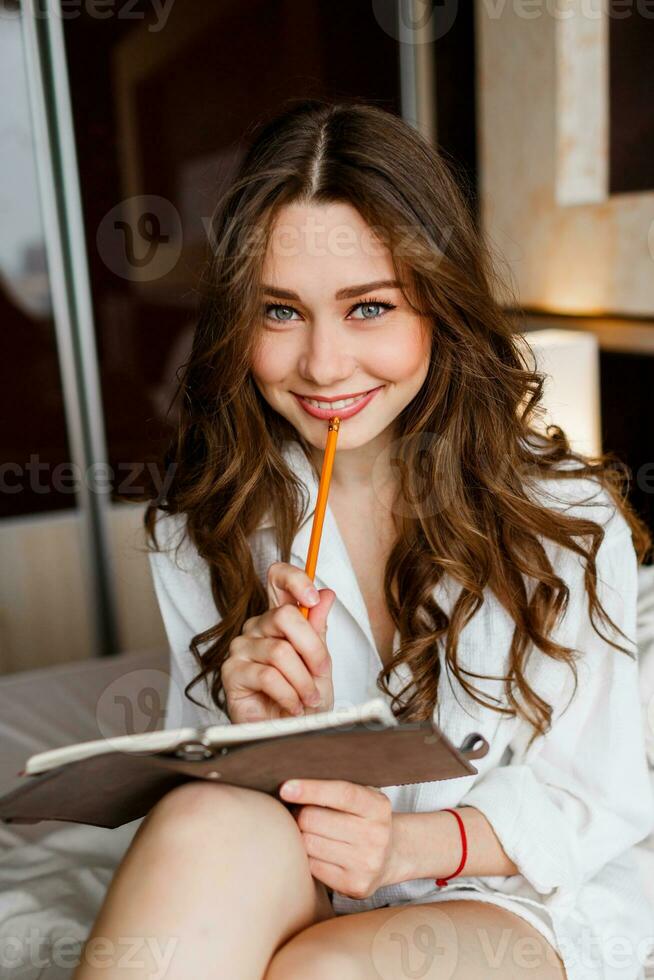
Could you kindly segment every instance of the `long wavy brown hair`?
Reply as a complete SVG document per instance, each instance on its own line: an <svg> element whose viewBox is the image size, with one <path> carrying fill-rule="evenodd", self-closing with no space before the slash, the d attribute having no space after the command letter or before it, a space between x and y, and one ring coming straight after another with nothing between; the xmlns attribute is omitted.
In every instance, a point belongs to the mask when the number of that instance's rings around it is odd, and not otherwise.
<svg viewBox="0 0 654 980"><path fill-rule="evenodd" d="M648 531L626 501L629 473L612 456L586 457L572 452L564 431L552 425L543 435L542 378L518 336L491 250L480 234L453 171L415 129L393 114L363 100L337 104L311 100L287 104L281 116L260 125L233 181L213 214L201 305L191 353L178 378L176 431L162 464L173 476L165 498L150 496L145 515L148 542L158 551L155 528L158 511L186 515L186 534L209 567L218 623L191 640L199 673L184 691L197 704L189 690L204 678L216 705L226 712L220 669L246 619L268 610L267 590L255 573L248 537L271 506L282 561L289 561L292 542L302 518L302 487L282 457L283 441L295 438L310 459L308 443L261 395L249 372L262 315L261 268L278 209L291 203L350 203L390 250L399 279L408 283L404 297L432 323L431 364L421 390L396 419L396 434L405 463L399 468L402 499L417 503L410 515L403 506L392 514L397 535L385 568L384 599L402 640L394 661L381 671L376 682L401 722L429 719L436 705L442 646L447 666L472 698L496 711L529 719L535 736L551 727L552 708L526 682L524 668L531 647L571 666L577 687L576 652L553 641L552 630L568 606L569 589L547 554L546 539L582 558L591 622L617 629L597 598L596 556L605 533L601 524L554 509L532 492L539 480L591 478L605 489L628 523L640 561L651 547ZM505 706L484 701L466 678L456 655L461 631L481 607L490 589L515 624L508 660ZM392 667L400 661L410 665L415 692L393 696L387 685ZM461 586L449 616L437 603L434 589L445 575ZM606 636L615 649L631 652Z"/></svg>

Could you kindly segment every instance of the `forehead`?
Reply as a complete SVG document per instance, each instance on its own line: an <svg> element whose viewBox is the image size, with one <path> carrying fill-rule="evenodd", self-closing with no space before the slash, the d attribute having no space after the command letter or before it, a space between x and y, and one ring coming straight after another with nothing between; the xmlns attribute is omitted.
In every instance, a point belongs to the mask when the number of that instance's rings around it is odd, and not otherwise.
<svg viewBox="0 0 654 980"><path fill-rule="evenodd" d="M263 265L263 282L292 289L302 296L332 296L338 288L351 284L395 277L391 253L385 244L354 207L344 202L327 204L288 205L281 209L274 222Z"/></svg>

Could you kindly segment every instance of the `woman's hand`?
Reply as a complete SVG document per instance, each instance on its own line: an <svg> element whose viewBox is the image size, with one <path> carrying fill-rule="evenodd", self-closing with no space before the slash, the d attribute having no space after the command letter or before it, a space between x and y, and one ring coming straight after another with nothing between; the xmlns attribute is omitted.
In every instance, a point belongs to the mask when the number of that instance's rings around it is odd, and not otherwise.
<svg viewBox="0 0 654 980"><path fill-rule="evenodd" d="M250 618L244 623L242 633L231 642L228 656L221 667L221 677L226 697L228 715L233 724L333 709L334 701L331 658L326 645L327 616L336 597L332 589L318 590L319 602L311 607L306 591L314 588L311 579L302 569L287 563L275 562L268 568L267 585L269 610L261 615ZM309 607L309 618L304 619L297 602Z"/></svg>
<svg viewBox="0 0 654 980"><path fill-rule="evenodd" d="M281 799L290 803L303 805L293 807L294 815L303 838L312 875L334 890L356 899L366 898L382 886L395 881L394 815L390 801L379 789L346 781L301 778L284 782L279 789ZM292 785L299 786L299 792L291 793Z"/></svg>

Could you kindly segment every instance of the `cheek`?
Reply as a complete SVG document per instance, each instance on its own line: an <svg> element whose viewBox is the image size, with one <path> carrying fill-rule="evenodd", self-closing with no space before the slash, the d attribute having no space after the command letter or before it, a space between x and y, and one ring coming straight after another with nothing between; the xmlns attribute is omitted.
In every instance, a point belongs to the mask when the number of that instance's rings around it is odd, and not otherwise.
<svg viewBox="0 0 654 980"><path fill-rule="evenodd" d="M380 376L397 383L414 379L419 373L423 378L428 368L430 352L430 345L418 330L404 336L400 344L396 341L378 346L375 357L375 372Z"/></svg>
<svg viewBox="0 0 654 980"><path fill-rule="evenodd" d="M268 338L264 338L252 360L252 373L261 383L270 384L281 381L288 375L294 364L294 355L290 349L283 344L277 343Z"/></svg>

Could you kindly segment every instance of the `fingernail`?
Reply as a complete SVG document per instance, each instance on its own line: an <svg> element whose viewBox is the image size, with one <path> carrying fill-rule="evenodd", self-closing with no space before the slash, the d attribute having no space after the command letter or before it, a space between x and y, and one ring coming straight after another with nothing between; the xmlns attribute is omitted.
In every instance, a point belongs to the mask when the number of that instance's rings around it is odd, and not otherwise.
<svg viewBox="0 0 654 980"><path fill-rule="evenodd" d="M315 588L310 588L305 591L304 595L304 599L308 605L312 606L318 604L320 600L319 594Z"/></svg>
<svg viewBox="0 0 654 980"><path fill-rule="evenodd" d="M300 785L298 781L292 780L285 783L281 788L280 793L286 798L294 798L298 796L300 792Z"/></svg>
<svg viewBox="0 0 654 980"><path fill-rule="evenodd" d="M321 694L317 691L310 695L307 699L307 703L311 706L316 706L320 703L321 699Z"/></svg>

